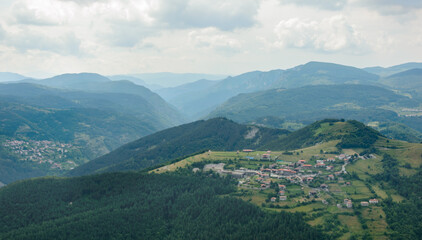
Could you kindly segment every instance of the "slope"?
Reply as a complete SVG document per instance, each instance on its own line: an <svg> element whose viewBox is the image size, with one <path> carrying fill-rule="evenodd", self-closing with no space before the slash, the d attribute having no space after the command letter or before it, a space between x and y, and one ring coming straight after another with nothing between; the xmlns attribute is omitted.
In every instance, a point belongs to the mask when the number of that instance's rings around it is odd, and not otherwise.
<svg viewBox="0 0 422 240"><path fill-rule="evenodd" d="M5 239L171 239L272 239L282 236L289 239L328 239L328 237L305 223L300 214L282 213L268 213L251 204L232 197L220 197L234 192L235 184L229 180L215 176L193 175L186 172L184 174L162 175L150 175L139 173L116 173L66 179L44 178L20 182L0 189L0 204L5 207L0 208L0 238Z"/></svg>
<svg viewBox="0 0 422 240"><path fill-rule="evenodd" d="M17 83L15 84L0 84L0 115L2 120L0 124L0 145L7 144L8 148L2 148L2 151L12 152L13 158L1 158L0 161L4 168L0 175L0 182L9 183L18 179L43 175L59 175L90 160L105 154L124 144L162 129L175 125L178 121L178 114L165 114L166 104L159 106L154 106L139 95L122 93L99 93L54 89L40 85L36 85L28 83ZM150 98L157 97L159 101L164 101L155 94ZM35 176L30 172L36 172ZM62 145L67 147L58 147Z"/></svg>
<svg viewBox="0 0 422 240"><path fill-rule="evenodd" d="M346 66L332 63L316 62L311 62L286 70L283 74L280 80L273 84L272 88L295 88L307 85L316 85L339 84L374 84L378 80L378 76L354 67Z"/></svg>
<svg viewBox="0 0 422 240"><path fill-rule="evenodd" d="M274 70L266 72L257 71L245 73L234 77L229 77L220 81L213 85L190 91L189 93L176 98L168 98L169 102L174 105L180 110L193 119L205 116L219 105L230 98L242 93L248 93L270 89L281 88L295 88L307 85L336 84L343 84L347 83L360 84L369 84L373 85L377 84L378 76L357 68L332 63L311 62L286 70ZM168 96L177 95L171 88L162 93Z"/></svg>
<svg viewBox="0 0 422 240"><path fill-rule="evenodd" d="M16 73L6 72L0 72L0 82L6 82L17 81L22 80L28 78L24 76Z"/></svg>
<svg viewBox="0 0 422 240"><path fill-rule="evenodd" d="M356 116L362 111L374 109L389 105L408 106L417 106L418 102L385 89L373 86L361 85L330 85L308 86L292 89L276 89L247 94L241 94L227 101L210 114L209 117L222 116L241 122L247 122L261 117L274 116L288 119L293 118L297 121L312 121L314 117L325 118L335 117L350 118L360 120ZM336 116L340 111L345 111L343 116ZM388 111L378 109L384 112L388 115ZM372 117L377 117L373 114ZM364 114L370 113L370 111Z"/></svg>
<svg viewBox="0 0 422 240"><path fill-rule="evenodd" d="M135 95L144 99L141 101L147 101L153 108L154 114L158 116L156 120L167 127L177 125L184 122L184 118L175 108L171 106L157 94L142 86L136 84L127 80L112 81L108 78L98 74L92 73L80 73L76 74L64 74L56 76L52 78L39 80L28 80L29 82L57 88L97 93L118 93ZM129 102L125 106L136 106L137 101Z"/></svg>
<svg viewBox="0 0 422 240"><path fill-rule="evenodd" d="M258 147L288 133L288 131L241 125L223 118L217 118L204 121L199 121L164 130L140 139L125 145L108 154L91 161L71 171L70 175L74 176L90 174L98 172L112 171L133 170L149 167L155 165L202 151L207 150L237 150L248 147Z"/></svg>
<svg viewBox="0 0 422 240"><path fill-rule="evenodd" d="M376 74L382 77L384 77L395 74L401 72L416 68L422 68L422 63L414 62L408 62L410 63L406 63L389 67L386 68L377 66L378 67L370 67L364 68L362 69L370 73Z"/></svg>
<svg viewBox="0 0 422 240"><path fill-rule="evenodd" d="M281 70L272 70L274 71L265 72L257 71L245 73L234 77L227 77L226 79L219 81L212 85L196 90L191 91L185 95L177 98L169 99L170 103L174 105L193 120L205 115L217 106L231 97L243 92L252 92L269 88L273 83L279 79L283 71ZM171 94L175 95L175 93L167 93L167 95Z"/></svg>
<svg viewBox="0 0 422 240"><path fill-rule="evenodd" d="M414 97L418 97L416 98L422 99L422 68L418 68L414 69L411 69L403 72L397 73L387 77L380 79L381 83L395 89L401 90L405 92L409 93Z"/></svg>

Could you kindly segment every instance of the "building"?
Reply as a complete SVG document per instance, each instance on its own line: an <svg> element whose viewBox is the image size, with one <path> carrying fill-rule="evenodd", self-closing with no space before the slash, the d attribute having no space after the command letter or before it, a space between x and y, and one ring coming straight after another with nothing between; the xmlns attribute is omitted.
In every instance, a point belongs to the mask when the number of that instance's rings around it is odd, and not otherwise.
<svg viewBox="0 0 422 240"><path fill-rule="evenodd" d="M369 202L371 204L378 204L379 203L377 199L370 199Z"/></svg>
<svg viewBox="0 0 422 240"><path fill-rule="evenodd" d="M279 184L278 186L280 190L285 190L286 186L284 185Z"/></svg>
<svg viewBox="0 0 422 240"><path fill-rule="evenodd" d="M271 202L275 202L276 201L276 197L272 197L271 200Z"/></svg>
<svg viewBox="0 0 422 240"><path fill-rule="evenodd" d="M311 169L312 167L312 165L310 164L303 164L302 167L304 169Z"/></svg>
<svg viewBox="0 0 422 240"><path fill-rule="evenodd" d="M263 154L261 158L261 160L271 160L271 155L269 154Z"/></svg>
<svg viewBox="0 0 422 240"><path fill-rule="evenodd" d="M317 167L324 168L326 165L323 163L318 163L314 166Z"/></svg>
<svg viewBox="0 0 422 240"><path fill-rule="evenodd" d="M348 208L352 208L353 206L351 199L350 201L349 199L347 203L346 204L347 209Z"/></svg>
<svg viewBox="0 0 422 240"><path fill-rule="evenodd" d="M330 174L329 176L328 174L328 180L334 180L334 178L335 180L334 175Z"/></svg>
<svg viewBox="0 0 422 240"><path fill-rule="evenodd" d="M248 152L246 153L253 152L255 151L251 149L243 149L243 152Z"/></svg>
<svg viewBox="0 0 422 240"><path fill-rule="evenodd" d="M280 197L281 196L285 195L285 191L281 190L279 192Z"/></svg>
<svg viewBox="0 0 422 240"><path fill-rule="evenodd" d="M369 206L369 202L365 201L363 201L359 204L361 204L361 206Z"/></svg>
<svg viewBox="0 0 422 240"><path fill-rule="evenodd" d="M279 200L282 201L286 201L287 200L287 196L286 196L282 195L284 196L279 196Z"/></svg>

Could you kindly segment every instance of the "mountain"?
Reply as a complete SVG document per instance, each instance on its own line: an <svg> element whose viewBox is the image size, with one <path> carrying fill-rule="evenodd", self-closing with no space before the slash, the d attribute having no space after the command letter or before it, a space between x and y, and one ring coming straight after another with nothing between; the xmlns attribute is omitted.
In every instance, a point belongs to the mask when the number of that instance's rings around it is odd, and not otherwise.
<svg viewBox="0 0 422 240"><path fill-rule="evenodd" d="M422 68L414 68L416 69L412 69L397 73L390 76L385 77L380 80L381 83L385 85L394 89L401 90L405 92L410 93L412 96L417 97L422 99Z"/></svg>
<svg viewBox="0 0 422 240"><path fill-rule="evenodd" d="M83 85L89 83L93 84L98 83L102 83L106 82L111 81L111 80L101 75L94 73L76 73L72 74L64 74L45 79L32 81L33 83L37 83L39 84L57 88L61 88L76 89L80 88L82 84Z"/></svg>
<svg viewBox="0 0 422 240"><path fill-rule="evenodd" d="M202 120L168 129L155 133L125 145L111 152L77 168L71 171L69 175L76 176L102 172L142 169L202 151L209 150L237 150L245 148L253 148L258 147L272 140L288 133L288 131L251 126L241 125L229 120L222 118L216 118L205 121Z"/></svg>
<svg viewBox="0 0 422 240"><path fill-rule="evenodd" d="M370 67L364 68L362 69L370 73L376 74L382 77L384 77L395 74L401 72L416 68L422 68L422 63L412 62L408 62L410 63L406 63L389 67L386 68L377 66L378 67Z"/></svg>
<svg viewBox="0 0 422 240"><path fill-rule="evenodd" d="M377 84L378 76L357 68L332 63L310 62L287 70L274 70L266 72L257 71L245 73L234 77L228 77L209 86L204 85L204 88L200 88L178 97L171 97L177 95L176 89L168 89L162 92L163 97L170 96L167 100L181 111L193 119L205 116L219 105L240 93L248 93L265 90L279 88L295 88L307 85L338 84L352 83L355 84L368 84L373 85Z"/></svg>
<svg viewBox="0 0 422 240"><path fill-rule="evenodd" d="M42 178L15 183L0 189L0 230L0 239L167 239L277 239L280 235L287 239L331 239L327 235L305 223L301 213L271 213L235 197L228 196L236 191L236 183L230 180L204 174L192 174L188 172L181 174L151 174L127 172L125 173L113 173L75 178Z"/></svg>
<svg viewBox="0 0 422 240"><path fill-rule="evenodd" d="M28 78L24 76L16 73L6 72L0 72L0 82L9 82L22 80Z"/></svg>
<svg viewBox="0 0 422 240"><path fill-rule="evenodd" d="M172 104L177 105L175 106L182 104L179 102L183 102L183 99L190 95L196 94L196 92L203 91L216 84L219 81L216 81L203 79L194 82L181 85L175 87L158 89L156 92L164 99L169 102L172 102Z"/></svg>
<svg viewBox="0 0 422 240"><path fill-rule="evenodd" d="M252 92L264 89L268 89L273 83L279 79L283 71L281 70L276 70L272 71L266 72L257 71L245 73L234 77L227 77L226 79L219 81L212 85L193 91L182 96L171 99L168 101L192 119L198 118L206 114L231 97L243 92Z"/></svg>
<svg viewBox="0 0 422 240"><path fill-rule="evenodd" d="M59 175L85 162L107 153L128 142L180 123L180 115L156 94L147 89L129 82L108 82L103 85L105 93L57 89L29 83L0 84L0 115L2 120L0 124L0 143L9 145L1 150L11 157L2 159L10 171L5 171L0 174L0 181L6 183L13 181L22 177L33 177L32 170L36 170L37 175ZM132 90L134 94L114 92L113 91L127 91ZM58 151L66 151L66 154L52 154ZM14 177L7 173L13 171L17 172ZM56 146L65 144L65 148ZM141 96L148 96L147 100ZM10 161L18 164L13 165Z"/></svg>
<svg viewBox="0 0 422 240"><path fill-rule="evenodd" d="M326 85L308 86L291 89L275 89L246 94L241 94L232 98L212 112L209 117L221 116L229 118L239 122L244 122L251 121L260 117L273 116L289 119L294 117L302 121L312 121L315 116L327 115L323 117L333 117L330 112L334 113L346 110L352 113L357 111L377 108L383 106L391 104L396 104L404 106L418 106L417 102L407 97L396 94L389 90L374 86L351 84L353 85ZM342 118L349 118L345 114Z"/></svg>
<svg viewBox="0 0 422 240"><path fill-rule="evenodd" d="M287 129L293 124L299 127L309 124L319 119L328 118L334 118L355 119L367 123L375 121L382 122L396 122L405 124L411 128L421 132L420 125L422 122L422 118L418 117L411 118L403 116L400 116L396 113L409 108L414 108L419 106L419 101L397 94L392 91L383 88L372 86L354 84L350 85L330 85L308 86L291 89L276 89L246 94L241 94L232 98L211 112L208 117L226 117L235 121L243 123L247 122L261 124L265 126L273 126L277 125ZM403 131L399 133L386 132L388 136L392 137L402 135ZM413 137L401 139L406 140L416 139ZM420 132L415 132L414 135L419 135ZM266 118L266 123L261 121Z"/></svg>
<svg viewBox="0 0 422 240"><path fill-rule="evenodd" d="M31 80L30 82L56 88L96 93L106 93L127 94L117 101L122 102L122 100L127 100L122 106L130 111L144 115L149 115L153 114L157 116L156 120L158 124L162 124L166 127L178 125L185 121L184 117L176 109L170 105L157 94L151 91L147 88L136 84L127 80L112 81L108 78L98 74L92 73L80 73L76 74L64 74L56 76L52 78L37 80ZM146 101L151 106L148 111L136 105ZM130 99L134 101L128 101Z"/></svg>
<svg viewBox="0 0 422 240"><path fill-rule="evenodd" d="M339 84L374 84L379 78L377 75L369 73L363 70L353 67L331 63L317 62L309 62L309 63L292 68L285 71L282 76L281 79L273 84L272 88L295 88L307 85L316 85Z"/></svg>
<svg viewBox="0 0 422 240"><path fill-rule="evenodd" d="M131 76L143 79L147 84L151 84L160 85L164 87L176 87L176 86L196 81L202 79L214 80L218 80L222 79L226 77L226 75L212 74L190 73L178 73L162 72L157 73L151 73L129 74Z"/></svg>
<svg viewBox="0 0 422 240"><path fill-rule="evenodd" d="M139 78L133 76L127 75L111 75L113 76L108 76L109 79L114 81L127 80L132 82L138 85L145 86L145 87L154 91L155 90L163 88L163 86L156 84L149 84L147 83L143 80Z"/></svg>

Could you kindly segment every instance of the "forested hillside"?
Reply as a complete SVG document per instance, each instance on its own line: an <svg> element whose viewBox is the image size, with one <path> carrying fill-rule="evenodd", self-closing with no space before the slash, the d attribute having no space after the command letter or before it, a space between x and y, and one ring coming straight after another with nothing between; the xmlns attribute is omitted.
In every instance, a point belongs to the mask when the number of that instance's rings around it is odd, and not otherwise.
<svg viewBox="0 0 422 240"><path fill-rule="evenodd" d="M285 128L293 124L306 125L318 120L326 118L336 118L353 119L367 123L376 121L381 123L394 122L406 124L410 129L391 128L384 132L392 137L399 137L403 140L410 140L419 135L422 123L422 118L415 116L413 119L405 116L399 116L402 110L417 108L420 104L418 100L394 93L394 92L380 87L354 84L352 85L330 85L308 86L292 89L276 89L246 94L241 94L232 98L210 113L209 117L215 117L219 116L229 118L239 122L256 122L265 124L262 120L267 118L271 119L267 126L274 125L271 121L276 121L278 125ZM413 134L409 137L405 137L406 131L412 131L411 127L419 132Z"/></svg>
<svg viewBox="0 0 422 240"><path fill-rule="evenodd" d="M0 115L2 120L0 124L0 140L3 153L9 157L0 159L4 167L0 176L0 182L8 183L18 179L49 174L57 175L65 172L90 160L105 154L124 144L162 129L182 123L181 115L156 94L143 87L135 85L129 82L112 82L100 77L100 80L108 81L103 86L103 92L86 91L81 91L57 89L29 83L0 84Z"/></svg>
<svg viewBox="0 0 422 240"><path fill-rule="evenodd" d="M145 168L202 151L207 150L240 150L244 148L255 148L260 146L289 133L289 131L242 125L223 118L216 118L205 121L199 121L164 130L160 132L150 135L125 145L108 154L91 161L71 171L70 175L83 175L97 172L131 170Z"/></svg>
<svg viewBox="0 0 422 240"><path fill-rule="evenodd" d="M5 239L171 239L276 239L281 236L287 239L329 239L325 235L307 225L303 220L301 214L281 213L267 213L253 205L231 197L220 197L234 192L235 184L229 179L224 179L214 175L200 175L190 176L189 172L172 175L149 175L141 173L114 173L67 179L43 178L19 182L0 189L0 230L0 238Z"/></svg>

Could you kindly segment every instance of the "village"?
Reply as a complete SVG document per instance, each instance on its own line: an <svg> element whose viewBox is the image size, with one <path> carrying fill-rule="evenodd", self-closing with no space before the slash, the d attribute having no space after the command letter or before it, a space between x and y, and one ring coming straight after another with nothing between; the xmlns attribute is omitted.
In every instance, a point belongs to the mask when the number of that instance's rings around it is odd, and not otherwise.
<svg viewBox="0 0 422 240"><path fill-rule="evenodd" d="M66 143L62 143L45 140L26 140L6 139L2 145L18 158L19 162L20 161L31 163L39 165L47 165L50 169L63 170L67 170L72 169L78 165L74 161L69 159L73 153L76 147L71 144Z"/></svg>
<svg viewBox="0 0 422 240"><path fill-rule="evenodd" d="M287 206L289 202L298 204L319 201L326 205L334 205L338 208L352 208L355 206L366 207L372 204L378 204L377 198L360 199L356 202L344 191L341 190L342 187L346 188L352 186L353 182L346 170L346 167L350 162L358 160L365 160L376 157L373 155L358 156L358 154L350 155L344 153L325 158L319 155L315 155L308 159L300 159L297 161L286 161L282 160L284 154L274 154L270 151L256 154L250 149L245 149L241 152L245 154L237 160L232 160L224 162L206 164L203 168L203 172L212 171L222 175L229 175L238 180L238 187L242 190L253 190L267 193L266 203ZM245 162L256 161L260 162L259 167L254 169L243 166ZM193 168L194 172L200 170L199 168ZM236 154L241 155L238 150Z"/></svg>

